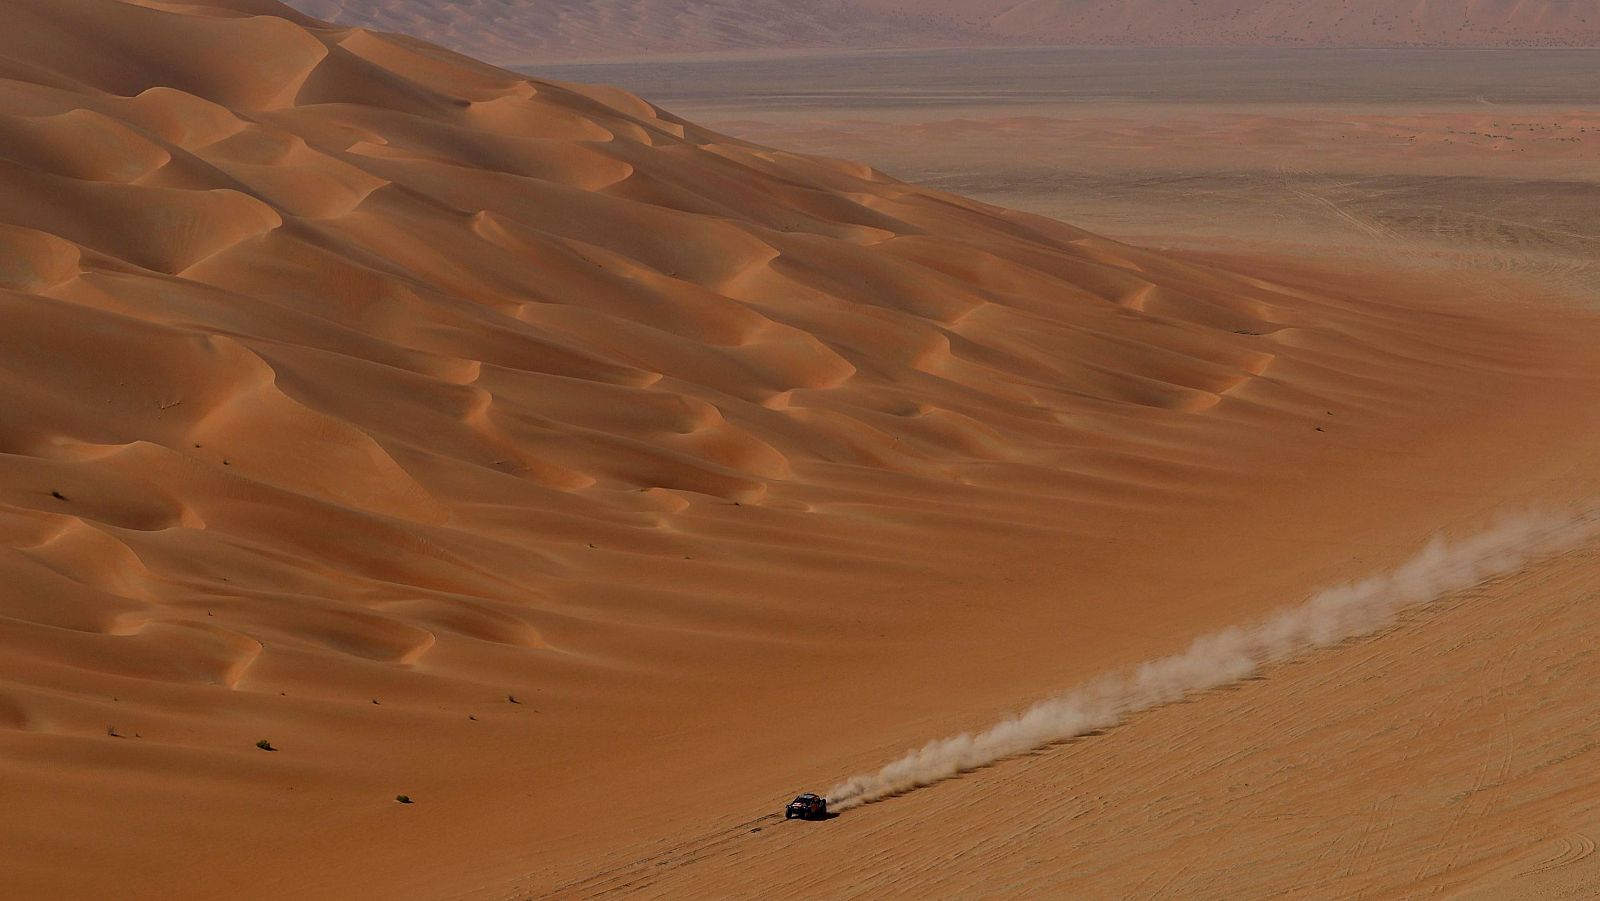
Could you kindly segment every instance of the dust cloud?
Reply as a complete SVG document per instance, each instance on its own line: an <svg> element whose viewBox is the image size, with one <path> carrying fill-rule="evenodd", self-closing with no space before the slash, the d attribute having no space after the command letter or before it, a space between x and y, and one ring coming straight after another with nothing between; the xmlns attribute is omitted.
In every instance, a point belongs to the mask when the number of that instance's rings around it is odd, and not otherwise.
<svg viewBox="0 0 1600 901"><path fill-rule="evenodd" d="M1502 520L1486 531L1454 541L1437 535L1424 549L1394 570L1316 592L1310 598L1258 622L1203 635L1182 652L1093 680L981 731L936 740L871 773L853 776L826 793L832 809L847 809L942 781L1009 757L1115 725L1129 715L1252 676L1265 665L1313 649L1371 633L1393 623L1397 614L1516 570L1532 559L1570 549L1600 531L1600 515L1589 512L1580 514L1528 516Z"/></svg>

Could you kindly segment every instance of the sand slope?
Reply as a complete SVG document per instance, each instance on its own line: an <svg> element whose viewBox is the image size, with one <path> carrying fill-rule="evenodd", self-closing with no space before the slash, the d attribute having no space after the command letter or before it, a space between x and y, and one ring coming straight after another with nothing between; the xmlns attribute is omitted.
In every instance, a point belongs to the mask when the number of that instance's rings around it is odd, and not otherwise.
<svg viewBox="0 0 1600 901"><path fill-rule="evenodd" d="M1390 634L1273 668L1265 677L1152 713L1102 735L1073 741L820 824L785 823L779 816L683 836L665 846L642 846L590 865L595 875L559 887L559 897L720 895L762 885L772 897L1006 897L1313 898L1587 898L1600 884L1594 844L1600 829L1600 787L1593 773L1596 743L1588 690L1599 673L1589 648L1600 634L1587 608L1598 583L1593 549L1549 560L1416 613Z"/></svg>
<svg viewBox="0 0 1600 901"><path fill-rule="evenodd" d="M511 63L563 57L762 49L919 47L961 45L1021 44L1180 46L1404 46L1567 47L1600 45L1600 0L1542 0L1512 3L1457 0L1411 3L1394 0L1203 0L1178 4L1163 0L1008 0L999 4L962 0L763 0L757 2L652 0L294 0L298 9L353 25L415 35L489 59Z"/></svg>
<svg viewBox="0 0 1600 901"><path fill-rule="evenodd" d="M1505 506L1593 491L1597 353L1590 319L1532 305L1479 306L1469 287L1395 283L1374 272L1309 273L1287 264L1200 261L1140 251L1058 224L895 182L860 165L804 158L719 137L616 91L526 80L412 41L316 23L268 1L15 0L0 41L0 387L0 761L8 887L20 897L439 897L582 879L597 854L777 801L1064 682L1163 649L1330 578L1404 556L1424 533Z"/></svg>

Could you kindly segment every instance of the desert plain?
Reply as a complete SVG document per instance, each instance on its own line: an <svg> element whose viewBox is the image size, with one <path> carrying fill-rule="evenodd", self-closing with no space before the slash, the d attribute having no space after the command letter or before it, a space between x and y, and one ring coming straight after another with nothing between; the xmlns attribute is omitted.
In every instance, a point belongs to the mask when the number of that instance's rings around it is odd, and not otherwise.
<svg viewBox="0 0 1600 901"><path fill-rule="evenodd" d="M1062 220L1139 245L1214 251L1276 249L1304 257L1370 260L1416 268L1465 268L1530 276L1532 290L1600 293L1600 78L1600 50L1439 49L1079 48L957 49L626 60L529 68L555 77L620 84L714 128L785 148L861 160L907 180Z"/></svg>
<svg viewBox="0 0 1600 901"><path fill-rule="evenodd" d="M928 53L499 69L413 38L326 23L268 0L12 0L0 47L0 379L9 405L0 436L0 790L6 889L15 898L1050 897L1588 897L1595 886L1599 808L1594 511L1600 492L1600 324L1594 309L1596 100L1591 51L1517 57L1318 57L1338 79L1283 89L1260 73L1309 68L1271 55L1070 58ZM1435 534L1468 540L1508 515L1577 524L1560 548L1501 555L1490 576L1408 609L1376 635L1340 635L1228 684L812 822L785 822L781 804L1094 679L1410 560Z"/></svg>

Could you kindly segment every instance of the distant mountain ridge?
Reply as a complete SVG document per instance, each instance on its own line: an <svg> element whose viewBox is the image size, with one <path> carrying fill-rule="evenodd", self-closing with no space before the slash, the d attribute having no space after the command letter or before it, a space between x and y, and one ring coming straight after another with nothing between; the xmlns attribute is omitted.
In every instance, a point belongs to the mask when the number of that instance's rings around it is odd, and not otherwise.
<svg viewBox="0 0 1600 901"><path fill-rule="evenodd" d="M973 0L294 0L293 5L315 16L363 27L408 33L503 63L545 58L810 48L853 49L965 45L1022 44L1178 46L1326 46L1557 47L1600 46L1600 0L1167 0L1012 0L996 3Z"/></svg>

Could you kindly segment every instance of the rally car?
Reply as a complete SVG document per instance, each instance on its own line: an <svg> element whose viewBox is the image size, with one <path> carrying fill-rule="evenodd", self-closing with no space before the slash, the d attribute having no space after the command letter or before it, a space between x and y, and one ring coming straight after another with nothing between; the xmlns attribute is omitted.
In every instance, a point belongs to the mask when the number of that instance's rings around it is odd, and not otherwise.
<svg viewBox="0 0 1600 901"><path fill-rule="evenodd" d="M811 793L806 793L797 797L789 803L785 810L785 819L798 818L805 820L818 820L827 818L827 803L826 799Z"/></svg>

